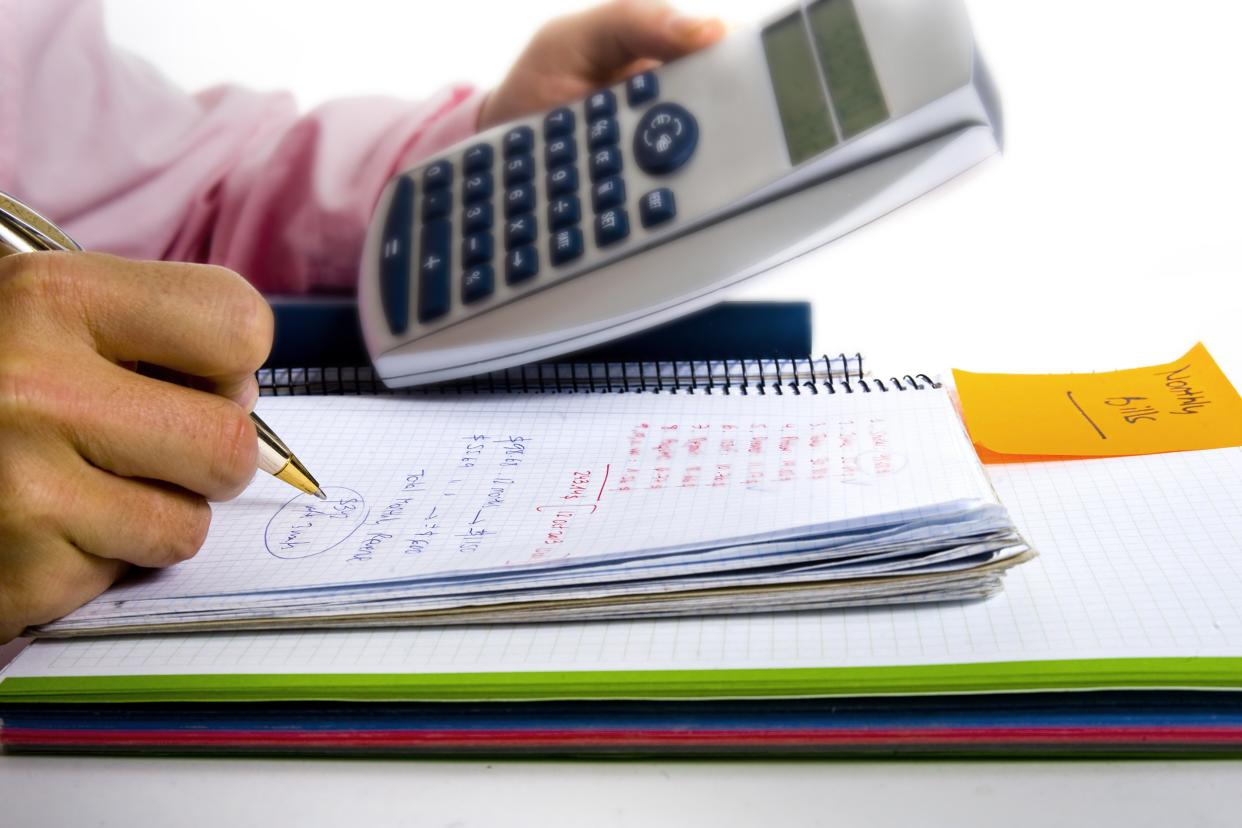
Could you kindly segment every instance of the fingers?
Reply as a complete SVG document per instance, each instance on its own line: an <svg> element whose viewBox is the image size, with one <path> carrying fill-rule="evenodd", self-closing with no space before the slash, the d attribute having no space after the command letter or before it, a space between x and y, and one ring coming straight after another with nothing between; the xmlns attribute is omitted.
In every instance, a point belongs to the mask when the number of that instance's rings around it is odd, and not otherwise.
<svg viewBox="0 0 1242 828"><path fill-rule="evenodd" d="M73 374L69 369L48 366L45 371L24 378L22 414L26 420L52 432L97 468L124 477L166 481L209 498L223 501L236 495L249 483L257 468L257 437L246 409L218 395L155 380L100 361L94 369Z"/></svg>
<svg viewBox="0 0 1242 828"><path fill-rule="evenodd" d="M7 301L59 308L65 326L113 362L136 361L146 362L219 382L225 388L236 389L264 362L272 342L272 314L261 296L234 272L214 266L131 261L99 254L69 254L33 253L5 286Z"/></svg>
<svg viewBox="0 0 1242 828"><path fill-rule="evenodd" d="M50 622L64 615L100 594L124 572L128 565L122 561L102 558L86 554L61 537L22 538L21 544L9 544L4 567L0 567L0 644L19 636L26 627ZM1 532L0 539L9 540Z"/></svg>
<svg viewBox="0 0 1242 828"><path fill-rule="evenodd" d="M55 521L66 538L75 546L90 554L146 567L164 567L193 557L205 540L211 517L211 508L203 498L177 488L156 482L121 478L83 463L73 482L75 490L71 508L62 509Z"/></svg>
<svg viewBox="0 0 1242 828"><path fill-rule="evenodd" d="M613 2L555 21L549 27L549 36L568 46L588 64L591 75L602 80L608 80L639 59L672 60L716 42L724 35L725 27L718 19L690 17L679 14L664 3L639 0Z"/></svg>

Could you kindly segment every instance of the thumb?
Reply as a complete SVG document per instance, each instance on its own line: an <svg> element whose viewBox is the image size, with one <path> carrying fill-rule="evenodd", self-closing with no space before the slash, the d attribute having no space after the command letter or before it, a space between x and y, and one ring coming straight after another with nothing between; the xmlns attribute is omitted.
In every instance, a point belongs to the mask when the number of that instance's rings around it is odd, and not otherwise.
<svg viewBox="0 0 1242 828"><path fill-rule="evenodd" d="M613 0L615 1L557 21L554 37L585 64L586 75L601 80L610 80L621 70L642 59L669 61L718 41L725 33L725 25L719 19L694 17L679 14L661 0Z"/></svg>

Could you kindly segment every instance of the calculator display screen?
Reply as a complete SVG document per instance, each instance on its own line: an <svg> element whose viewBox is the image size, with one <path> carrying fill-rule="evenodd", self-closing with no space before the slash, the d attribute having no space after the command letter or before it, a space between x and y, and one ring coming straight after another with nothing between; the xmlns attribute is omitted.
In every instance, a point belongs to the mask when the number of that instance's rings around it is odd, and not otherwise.
<svg viewBox="0 0 1242 828"><path fill-rule="evenodd" d="M838 123L844 136L848 138L865 130L886 119L889 113L852 0L820 0L807 6L807 15Z"/></svg>
<svg viewBox="0 0 1242 828"><path fill-rule="evenodd" d="M833 146L837 141L809 35L800 12L795 12L764 28L762 39L777 105L791 161L795 165Z"/></svg>

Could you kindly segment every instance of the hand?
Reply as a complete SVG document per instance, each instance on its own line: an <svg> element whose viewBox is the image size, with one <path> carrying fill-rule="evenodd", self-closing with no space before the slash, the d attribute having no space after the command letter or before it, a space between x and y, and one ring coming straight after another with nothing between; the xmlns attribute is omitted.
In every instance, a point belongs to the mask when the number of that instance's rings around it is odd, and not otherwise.
<svg viewBox="0 0 1242 828"><path fill-rule="evenodd" d="M584 96L598 88L712 44L724 36L725 26L718 20L686 17L676 14L671 7L657 0L615 0L605 5L548 22L536 34L500 86L487 98L480 113L480 130Z"/></svg>
<svg viewBox="0 0 1242 828"><path fill-rule="evenodd" d="M84 253L33 253L0 258L0 642L8 641L27 626L52 621L103 591L131 564L156 568L193 556L204 540L210 518L207 499L227 499L241 492L257 468L256 436L247 413L259 393L253 374L267 356L272 340L272 313L258 293L232 272L213 266L140 262ZM194 387L160 381L122 366L137 361L174 372Z"/></svg>

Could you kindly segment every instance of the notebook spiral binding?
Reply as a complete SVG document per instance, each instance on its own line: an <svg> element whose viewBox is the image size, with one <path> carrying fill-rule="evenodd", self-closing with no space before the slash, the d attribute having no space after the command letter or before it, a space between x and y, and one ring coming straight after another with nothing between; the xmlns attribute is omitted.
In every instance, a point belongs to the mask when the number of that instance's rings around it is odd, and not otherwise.
<svg viewBox="0 0 1242 828"><path fill-rule="evenodd" d="M941 386L924 372L885 379L865 375L862 354L840 354L835 357L823 356L816 358L685 361L669 362L537 363L438 384L398 389L387 388L370 367L314 367L261 369L257 375L262 395L269 396L344 394L433 396L455 394L526 393L613 393L795 394L844 394L920 390Z"/></svg>

